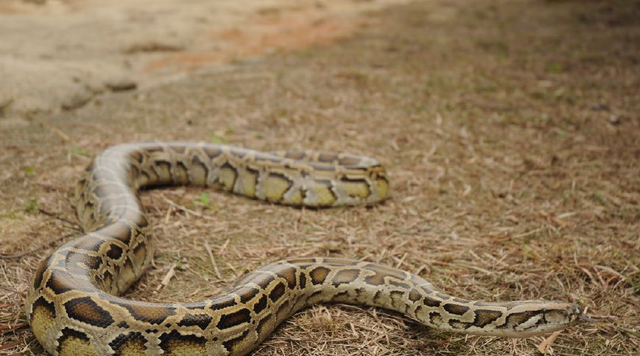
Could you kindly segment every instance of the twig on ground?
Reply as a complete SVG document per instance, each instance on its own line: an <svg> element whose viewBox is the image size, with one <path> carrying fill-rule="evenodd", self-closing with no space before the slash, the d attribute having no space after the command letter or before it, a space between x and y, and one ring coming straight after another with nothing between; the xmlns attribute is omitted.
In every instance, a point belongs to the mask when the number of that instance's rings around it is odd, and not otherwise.
<svg viewBox="0 0 640 356"><path fill-rule="evenodd" d="M173 263L169 269L169 270L162 280L161 283L162 284L158 286L156 290L160 290L163 287L167 286L169 283L171 279L171 278L175 276L175 269L177 265L177 263Z"/></svg>
<svg viewBox="0 0 640 356"><path fill-rule="evenodd" d="M56 214L52 213L40 208L38 211L43 214L56 219L64 222L72 226L72 228L78 231L82 232L83 230L80 225L76 222L71 221Z"/></svg>
<svg viewBox="0 0 640 356"><path fill-rule="evenodd" d="M221 280L223 279L218 267L214 256L212 252L212 250L209 244L205 240L204 245L205 247L208 255L210 259L212 264L217 278Z"/></svg>

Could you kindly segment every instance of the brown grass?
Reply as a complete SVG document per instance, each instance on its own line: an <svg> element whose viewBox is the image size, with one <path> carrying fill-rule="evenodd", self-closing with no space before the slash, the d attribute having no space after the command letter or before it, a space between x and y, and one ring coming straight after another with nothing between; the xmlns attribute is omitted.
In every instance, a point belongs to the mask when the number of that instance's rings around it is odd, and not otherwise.
<svg viewBox="0 0 640 356"><path fill-rule="evenodd" d="M0 260L0 355L43 353L26 326L23 305L25 291L38 261L51 251L47 244L76 230L73 224L42 213L38 209L74 221L70 190L89 158L109 145L125 141L186 139L224 142L260 149L303 147L368 154L382 159L392 176L393 198L379 207L312 211L291 209L207 191L212 203L207 209L193 201L202 201L201 189L181 188L145 193L143 199L151 216L159 248L154 266L129 296L146 300L195 300L213 294L226 283L260 265L289 256L329 255L361 258L399 267L423 275L450 293L473 299L503 300L539 298L577 301L597 323L577 326L561 334L549 352L558 355L637 355L639 351L640 289L640 188L640 65L640 8L635 1L561 1L444 0L418 3L376 15L380 23L339 44L290 54L276 54L261 61L241 62L135 95L107 96L77 111L30 119L1 117L0 252L14 254L42 245L43 249L20 258ZM476 337L435 332L382 310L340 306L321 306L302 312L289 320L254 353L258 355L535 355L542 337L520 340ZM218 278L204 244L209 244L222 278ZM164 288L160 283L173 265L175 276Z"/></svg>

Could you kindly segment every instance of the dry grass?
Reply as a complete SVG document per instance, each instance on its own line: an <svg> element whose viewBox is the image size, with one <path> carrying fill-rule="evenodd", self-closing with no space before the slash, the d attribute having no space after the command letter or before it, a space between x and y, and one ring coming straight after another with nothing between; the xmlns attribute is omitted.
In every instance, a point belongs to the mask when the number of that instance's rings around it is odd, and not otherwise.
<svg viewBox="0 0 640 356"><path fill-rule="evenodd" d="M76 230L73 224L38 212L39 208L68 220L74 220L69 191L90 157L109 145L123 141L185 139L222 141L258 149L304 147L370 154L386 163L392 177L393 199L377 207L313 211L289 209L208 191L211 205L203 209L201 191L190 187L144 193L160 248L154 266L130 295L143 300L195 300L212 294L227 282L263 264L289 256L328 255L361 258L399 267L425 276L450 293L474 299L505 300L532 298L571 300L581 303L598 323L578 326L562 333L549 351L556 355L637 355L640 349L639 325L640 315L640 119L640 48L640 7L637 1L552 1L446 0L419 3L374 16L377 24L341 44L237 64L135 95L107 97L82 109L50 118L0 118L2 133L0 212L1 253L16 253L47 244ZM542 338L516 340L464 336L434 332L385 311L344 306L321 306L302 312L285 323L255 354L271 356L298 353L306 355L535 355ZM25 323L23 296L37 262L51 251L46 248L18 259L0 259L0 354L42 354ZM222 278L218 278L204 245L209 244ZM173 265L175 276L165 288L160 283Z"/></svg>

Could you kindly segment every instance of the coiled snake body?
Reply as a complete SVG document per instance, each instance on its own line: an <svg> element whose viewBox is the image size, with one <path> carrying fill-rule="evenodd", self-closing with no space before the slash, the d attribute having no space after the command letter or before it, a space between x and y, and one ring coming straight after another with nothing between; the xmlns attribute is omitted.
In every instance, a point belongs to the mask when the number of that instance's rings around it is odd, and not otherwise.
<svg viewBox="0 0 640 356"><path fill-rule="evenodd" d="M27 299L28 320L38 341L53 355L147 355L245 355L266 338L283 320L304 307L323 302L336 302L380 307L396 311L427 326L442 330L477 334L522 337L560 329L575 322L582 312L578 306L562 302L526 301L500 303L465 300L446 295L421 277L396 269L362 261L332 258L299 258L272 263L241 278L219 295L198 303L147 303L119 297L139 278L150 264L153 252L146 219L137 194L140 189L157 186L185 184L219 188L249 197L287 205L321 207L376 203L388 197L388 183L384 169L375 159L345 154L333 154L309 151L265 153L226 146L190 143L149 143L120 145L109 148L95 159L78 186L78 215L87 234L62 246L43 262L36 274Z"/></svg>

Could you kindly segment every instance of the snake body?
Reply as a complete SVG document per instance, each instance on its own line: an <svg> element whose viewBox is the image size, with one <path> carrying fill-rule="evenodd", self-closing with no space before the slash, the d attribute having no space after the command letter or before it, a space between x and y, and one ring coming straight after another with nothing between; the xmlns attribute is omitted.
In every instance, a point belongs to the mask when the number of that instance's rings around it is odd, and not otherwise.
<svg viewBox="0 0 640 356"><path fill-rule="evenodd" d="M523 337L561 329L575 322L582 313L578 305L552 301L485 302L465 300L445 294L417 275L370 262L332 258L297 258L272 263L241 278L219 295L197 303L148 303L119 297L142 275L151 262L153 251L148 224L137 194L143 188L171 185L192 185L217 188L249 197L292 206L326 207L376 203L387 198L389 186L384 168L374 159L359 156L308 151L292 151L267 153L220 145L189 143L146 143L113 146L98 156L87 170L76 191L78 215L86 234L60 247L45 259L37 271L27 297L28 320L37 339L51 355L114 355L129 356L192 355L237 356L247 354L272 333L281 322L300 309L317 303L336 302L379 307L399 312L427 326L446 331L515 337Z"/></svg>

